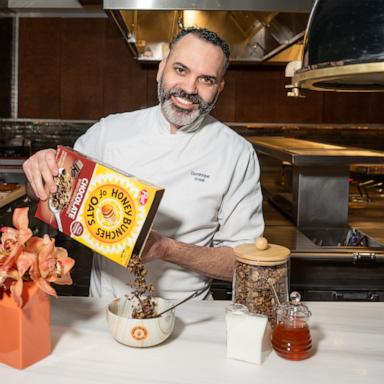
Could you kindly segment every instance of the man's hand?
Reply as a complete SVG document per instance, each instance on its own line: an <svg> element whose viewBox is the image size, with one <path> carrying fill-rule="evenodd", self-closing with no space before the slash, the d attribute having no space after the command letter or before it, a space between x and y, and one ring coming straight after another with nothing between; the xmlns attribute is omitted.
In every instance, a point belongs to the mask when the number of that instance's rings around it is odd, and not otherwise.
<svg viewBox="0 0 384 384"><path fill-rule="evenodd" d="M165 259L169 251L171 244L172 240L166 237L155 231L151 231L148 238L141 257L143 264L157 259Z"/></svg>
<svg viewBox="0 0 384 384"><path fill-rule="evenodd" d="M57 152L53 149L45 149L47 150L42 150L36 153L24 162L23 167L24 171L36 197L42 200L46 200L48 196L46 189L47 188L49 192L55 193L57 189L53 177L58 175L58 168L55 156Z"/></svg>

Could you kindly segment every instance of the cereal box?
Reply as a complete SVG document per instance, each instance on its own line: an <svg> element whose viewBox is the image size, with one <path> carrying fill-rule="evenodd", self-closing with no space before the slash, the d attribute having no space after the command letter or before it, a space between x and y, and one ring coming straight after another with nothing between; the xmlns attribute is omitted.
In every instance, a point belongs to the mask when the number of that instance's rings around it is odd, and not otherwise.
<svg viewBox="0 0 384 384"><path fill-rule="evenodd" d="M140 255L152 225L153 220L165 189L150 184L133 176L109 167L67 147L59 146L57 150L57 160L59 168L59 174L55 179L57 186L57 192L50 195L48 201L40 201L35 216L100 254L126 267L132 255Z"/></svg>

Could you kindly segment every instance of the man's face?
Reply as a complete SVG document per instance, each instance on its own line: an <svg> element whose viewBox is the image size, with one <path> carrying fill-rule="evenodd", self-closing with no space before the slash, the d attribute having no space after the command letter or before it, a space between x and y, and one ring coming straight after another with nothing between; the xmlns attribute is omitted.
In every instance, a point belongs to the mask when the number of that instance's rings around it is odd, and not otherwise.
<svg viewBox="0 0 384 384"><path fill-rule="evenodd" d="M216 103L219 94L222 90L224 86L223 76L225 60L224 54L220 48L193 35L189 34L179 40L174 47L167 59L163 60L160 64L157 76L158 86L158 95L162 110L167 120L173 125L177 127L187 125L192 123L202 115L211 111Z"/></svg>

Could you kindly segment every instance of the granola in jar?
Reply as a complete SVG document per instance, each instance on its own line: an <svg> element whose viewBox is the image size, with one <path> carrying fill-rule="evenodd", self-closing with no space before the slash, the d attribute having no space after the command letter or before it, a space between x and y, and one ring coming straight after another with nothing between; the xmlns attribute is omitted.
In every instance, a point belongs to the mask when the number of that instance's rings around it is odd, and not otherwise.
<svg viewBox="0 0 384 384"><path fill-rule="evenodd" d="M260 238L253 244L244 244L235 248L236 259L233 283L233 299L234 303L242 304L246 306L251 313L267 315L272 328L276 323L276 313L277 305L275 297L277 297L280 303L285 303L288 299L288 258L290 253L289 249L281 246L270 244L264 238Z"/></svg>

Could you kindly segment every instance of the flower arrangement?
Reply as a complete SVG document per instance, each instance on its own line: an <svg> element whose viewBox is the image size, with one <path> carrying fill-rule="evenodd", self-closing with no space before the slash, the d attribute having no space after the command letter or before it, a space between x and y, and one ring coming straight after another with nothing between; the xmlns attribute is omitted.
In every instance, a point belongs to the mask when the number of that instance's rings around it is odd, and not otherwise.
<svg viewBox="0 0 384 384"><path fill-rule="evenodd" d="M22 307L23 303L22 299L23 285L25 281L34 281L40 289L49 295L57 297L55 289L49 284L52 283L63 285L68 285L72 284L70 273L75 261L69 257L66 250L59 247L55 247L55 240L46 235L41 238L32 236L32 232L29 228L28 212L28 208L16 208L13 215L13 226L16 228L8 227L4 227L0 228L0 232L2 232L0 247L0 291L9 291L18 306Z"/></svg>

